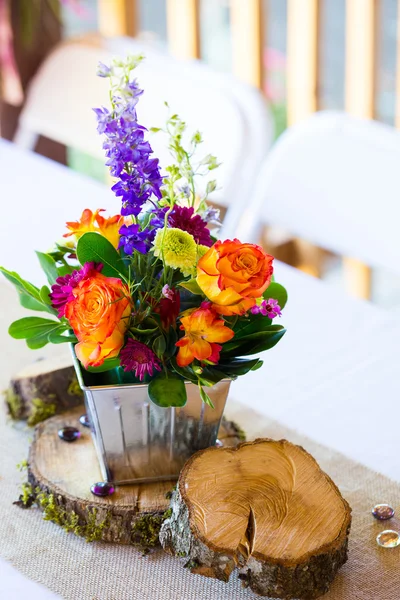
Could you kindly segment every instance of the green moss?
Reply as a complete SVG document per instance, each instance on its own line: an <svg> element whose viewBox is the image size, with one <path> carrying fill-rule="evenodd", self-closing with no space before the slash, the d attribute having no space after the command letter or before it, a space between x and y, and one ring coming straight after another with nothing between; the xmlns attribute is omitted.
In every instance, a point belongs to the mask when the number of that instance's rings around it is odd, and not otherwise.
<svg viewBox="0 0 400 600"><path fill-rule="evenodd" d="M236 425L236 431L240 441L243 442L247 441L246 440L246 434L243 429Z"/></svg>
<svg viewBox="0 0 400 600"><path fill-rule="evenodd" d="M25 509L30 508L35 503L36 499L36 494L32 487L31 483L25 482L21 485L21 493L18 500L13 503L18 506Z"/></svg>
<svg viewBox="0 0 400 600"><path fill-rule="evenodd" d="M191 569L193 569L199 567L200 565L199 561L196 559L190 559L184 566L184 568Z"/></svg>
<svg viewBox="0 0 400 600"><path fill-rule="evenodd" d="M131 542L133 546L141 548L146 553L152 549L159 545L159 533L163 522L172 515L172 509L168 508L162 515L155 513L144 515L135 521L132 526Z"/></svg>
<svg viewBox="0 0 400 600"><path fill-rule="evenodd" d="M32 401L32 405L31 412L27 421L27 424L32 427L39 423L56 414L57 405L52 403L48 403L39 398L34 398Z"/></svg>
<svg viewBox="0 0 400 600"><path fill-rule="evenodd" d="M21 472L27 469L28 467L28 463L27 459L25 459L16 465L17 469Z"/></svg>
<svg viewBox="0 0 400 600"><path fill-rule="evenodd" d="M20 396L14 393L14 391L10 388L9 388L3 392L3 393L8 410L9 414L11 418L16 420L22 417L23 410L23 404Z"/></svg>
<svg viewBox="0 0 400 600"><path fill-rule="evenodd" d="M67 393L71 396L82 396L82 391L79 384L75 376L71 381L67 389Z"/></svg>
<svg viewBox="0 0 400 600"><path fill-rule="evenodd" d="M86 522L82 522L79 516L73 511L69 513L61 506L57 504L53 494L46 494L42 491L37 497L37 501L43 511L43 516L44 520L49 520L60 526L68 533L73 533L78 536L85 538L87 542L102 541L104 530L109 526L111 513L107 513L105 518L99 523L97 517L98 512L96 508L87 511L86 516Z"/></svg>

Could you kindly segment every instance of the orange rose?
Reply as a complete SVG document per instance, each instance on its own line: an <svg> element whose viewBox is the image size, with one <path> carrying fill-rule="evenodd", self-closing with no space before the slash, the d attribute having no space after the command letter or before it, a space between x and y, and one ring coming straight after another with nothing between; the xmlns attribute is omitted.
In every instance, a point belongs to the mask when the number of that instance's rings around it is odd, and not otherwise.
<svg viewBox="0 0 400 600"><path fill-rule="evenodd" d="M131 305L128 288L117 278L110 278L96 272L90 277L82 280L72 291L73 298L66 304L65 315L69 321L79 342L75 347L76 355L85 367L91 366L93 367L100 366L106 358L112 358L117 356L124 343L124 335L127 329L131 312Z"/></svg>
<svg viewBox="0 0 400 600"><path fill-rule="evenodd" d="M241 243L238 239L224 241L217 241L199 261L197 267L197 283L206 296L213 304L213 308L217 313L227 316L243 314L256 304L256 298L260 298L270 283L273 272L273 257L265 253L261 247L255 244Z"/></svg>

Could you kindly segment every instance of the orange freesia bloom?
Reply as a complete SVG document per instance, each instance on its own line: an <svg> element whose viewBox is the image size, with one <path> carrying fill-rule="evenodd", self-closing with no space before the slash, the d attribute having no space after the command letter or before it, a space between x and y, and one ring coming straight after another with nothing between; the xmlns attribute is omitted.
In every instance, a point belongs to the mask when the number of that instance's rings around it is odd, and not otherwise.
<svg viewBox="0 0 400 600"><path fill-rule="evenodd" d="M112 358L117 356L124 343L124 335L127 329L131 312L131 303L127 286L119 279L106 277L100 273L95 273L91 277L84 279L72 290L73 298L66 304L65 315L69 321L79 342L75 347L76 355L85 367L91 366L93 367L100 366L106 358Z"/></svg>
<svg viewBox="0 0 400 600"><path fill-rule="evenodd" d="M273 257L269 255L259 246L254 244L241 243L238 239L215 243L199 261L197 267L197 283L206 296L212 303L212 307L217 313L228 316L243 314L256 304L256 299L261 297L263 293L270 284L273 272Z"/></svg>
<svg viewBox="0 0 400 600"><path fill-rule="evenodd" d="M97 232L101 234L109 240L116 249L118 247L119 239L119 230L124 222L124 217L120 215L115 215L105 219L100 213L106 209L97 209L94 213L89 209L85 209L82 214L80 220L75 222L67 222L66 224L69 231L62 237L68 237L74 235L77 240L85 233L90 232Z"/></svg>
<svg viewBox="0 0 400 600"><path fill-rule="evenodd" d="M223 320L213 311L208 302L203 302L199 309L190 309L182 313L180 329L185 331L185 336L179 340L176 344L179 348L177 359L178 365L182 367L189 365L195 359L201 360L206 360L212 363L218 363L220 350L222 348L220 344L229 341L234 336L234 332L226 326Z"/></svg>

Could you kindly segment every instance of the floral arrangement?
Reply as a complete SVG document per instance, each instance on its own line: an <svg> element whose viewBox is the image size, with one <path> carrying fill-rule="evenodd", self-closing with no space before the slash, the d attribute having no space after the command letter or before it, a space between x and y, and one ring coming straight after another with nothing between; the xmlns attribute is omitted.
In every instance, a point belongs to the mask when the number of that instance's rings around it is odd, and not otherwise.
<svg viewBox="0 0 400 600"><path fill-rule="evenodd" d="M219 223L218 211L208 205L207 197L216 187L216 181L208 181L204 194L198 193L197 179L218 167L216 157L209 155L195 163L198 148L202 141L201 134L196 131L186 146L183 141L186 134L186 124L175 114L169 116L165 128L173 163L162 172L147 138L150 133L138 122L136 107L142 92L131 73L143 57L131 57L124 62L117 60L110 66L100 64L98 74L110 80L111 108L95 108L99 133L103 135L108 168L116 181L112 188L122 202L120 214L106 218L103 210L84 210L79 221L68 223L64 241L47 253L36 252L51 287L39 288L24 280L16 273L0 268L4 275L16 286L22 305L27 309L49 313L52 318L26 317L11 324L9 332L14 338L24 339L31 349L41 348L48 343L71 342L84 370L100 374L117 373L119 382L149 383L149 397L160 406L183 406L186 401L185 380L198 384L203 402L212 403L205 389L226 378L235 378L261 366L260 358L246 358L273 347L285 333L283 326L272 321L280 315L287 298L285 289L273 280L273 258L257 245L234 240L218 241L213 234Z"/></svg>

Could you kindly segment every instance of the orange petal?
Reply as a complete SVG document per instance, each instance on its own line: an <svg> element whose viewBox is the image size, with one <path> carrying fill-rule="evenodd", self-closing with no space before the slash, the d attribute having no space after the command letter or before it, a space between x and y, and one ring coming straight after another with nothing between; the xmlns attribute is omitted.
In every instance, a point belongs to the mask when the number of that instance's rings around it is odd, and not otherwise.
<svg viewBox="0 0 400 600"><path fill-rule="evenodd" d="M191 348L189 344L180 347L177 356L177 362L178 366L183 367L188 366L194 359L195 358L191 350Z"/></svg>
<svg viewBox="0 0 400 600"><path fill-rule="evenodd" d="M206 332L206 338L208 342L213 343L223 343L228 341L234 337L234 331L223 325L215 325L208 328Z"/></svg>
<svg viewBox="0 0 400 600"><path fill-rule="evenodd" d="M225 316L242 315L247 312L250 308L256 304L256 300L253 298L242 298L240 302L228 306L216 304L213 304L212 307L217 313Z"/></svg>
<svg viewBox="0 0 400 600"><path fill-rule="evenodd" d="M217 261L219 257L218 253L216 249L216 244L215 244L202 256L198 262L198 268L203 271L208 275L214 276L220 274L216 266Z"/></svg>

